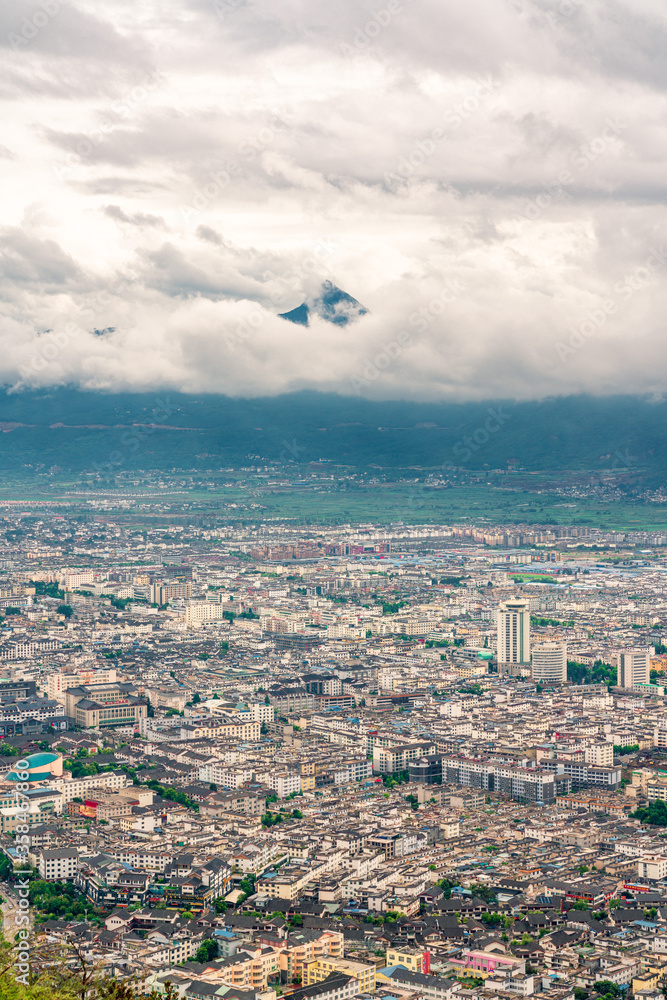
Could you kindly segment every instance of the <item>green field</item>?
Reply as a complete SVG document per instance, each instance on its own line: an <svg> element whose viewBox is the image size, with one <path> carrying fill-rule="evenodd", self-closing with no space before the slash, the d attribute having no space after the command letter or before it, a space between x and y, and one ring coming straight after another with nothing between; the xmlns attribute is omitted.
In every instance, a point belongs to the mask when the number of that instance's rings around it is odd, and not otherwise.
<svg viewBox="0 0 667 1000"><path fill-rule="evenodd" d="M274 491L251 478L245 488L157 488L92 490L82 493L74 483L59 482L46 486L28 486L24 483L4 483L0 489L0 501L30 501L38 507L41 501L57 502L90 510L89 501L128 499L133 508L169 504L175 514L181 507L205 515L246 522L272 518L285 518L304 523L336 524L369 522L373 523L446 524L468 521L472 524L576 525L623 530L667 530L667 505L632 502L603 503L596 499L573 500L552 493L504 490L485 485L436 490L423 489L419 483L342 487L339 483L320 485L318 489Z"/></svg>
<svg viewBox="0 0 667 1000"><path fill-rule="evenodd" d="M624 530L662 530L667 528L667 506L625 503L602 504L596 500L582 500L573 505L554 495L513 493L484 486L436 491L427 491L406 486L394 486L389 488L310 494L264 495L255 499L265 507L264 516L282 516L317 522L340 523L365 521L386 523L394 521L409 523L450 523L466 521L477 524L495 524L516 523L538 525L554 524L587 526Z"/></svg>

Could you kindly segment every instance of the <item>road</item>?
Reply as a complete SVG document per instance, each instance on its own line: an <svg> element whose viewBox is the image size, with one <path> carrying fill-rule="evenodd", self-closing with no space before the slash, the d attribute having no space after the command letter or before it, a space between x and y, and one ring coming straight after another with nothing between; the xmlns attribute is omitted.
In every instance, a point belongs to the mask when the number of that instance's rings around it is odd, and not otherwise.
<svg viewBox="0 0 667 1000"><path fill-rule="evenodd" d="M0 882L0 894L5 900L1 907L3 922L3 931L6 940L12 941L15 933L18 928L16 924L16 918L19 909L18 905L19 901L15 890L5 882Z"/></svg>

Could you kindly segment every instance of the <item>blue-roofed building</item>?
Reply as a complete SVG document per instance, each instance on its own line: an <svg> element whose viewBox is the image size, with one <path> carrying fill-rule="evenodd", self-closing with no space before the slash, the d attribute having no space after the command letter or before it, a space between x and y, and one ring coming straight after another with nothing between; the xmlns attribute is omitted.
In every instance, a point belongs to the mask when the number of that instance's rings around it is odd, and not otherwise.
<svg viewBox="0 0 667 1000"><path fill-rule="evenodd" d="M61 754L46 752L38 752L19 759L5 777L8 782L28 782L32 784L49 781L57 777L62 777L63 771L63 758Z"/></svg>

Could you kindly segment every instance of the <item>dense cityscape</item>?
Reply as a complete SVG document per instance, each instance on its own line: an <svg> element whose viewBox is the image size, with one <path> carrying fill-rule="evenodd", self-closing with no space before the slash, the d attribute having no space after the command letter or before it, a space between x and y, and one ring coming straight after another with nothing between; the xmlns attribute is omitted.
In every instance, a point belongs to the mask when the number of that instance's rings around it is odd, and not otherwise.
<svg viewBox="0 0 667 1000"><path fill-rule="evenodd" d="M667 535L576 527L375 524L322 527L283 521L231 521L194 513L187 499L160 504L102 496L78 504L5 502L0 510L0 661L2 912L6 940L20 932L25 910L18 886L29 883L30 932L38 943L74 950L107 975L194 1000L215 995L236 1000L337 1000L358 995L405 1000L494 1000L517 995L569 1000L612 996L659 997L667 982L667 725L662 677L667 670Z"/></svg>
<svg viewBox="0 0 667 1000"><path fill-rule="evenodd" d="M667 414L665 324L667 309L667 14L658 0L104 0L6 0L0 4L1 89L0 362L0 1000L667 1000Z"/></svg>

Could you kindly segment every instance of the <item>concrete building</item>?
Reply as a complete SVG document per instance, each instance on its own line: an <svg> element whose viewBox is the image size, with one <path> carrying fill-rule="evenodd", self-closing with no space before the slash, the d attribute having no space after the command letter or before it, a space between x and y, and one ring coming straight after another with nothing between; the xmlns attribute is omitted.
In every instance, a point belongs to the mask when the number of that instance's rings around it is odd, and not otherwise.
<svg viewBox="0 0 667 1000"><path fill-rule="evenodd" d="M161 582L157 582L151 585L150 593L152 602L162 606L177 600L189 601L192 595L192 584L184 582L173 582L169 583Z"/></svg>
<svg viewBox="0 0 667 1000"><path fill-rule="evenodd" d="M397 948L388 948L386 954L386 962L388 967L399 965L411 972L415 973L419 973L427 975L430 971L430 951L418 948L399 947Z"/></svg>
<svg viewBox="0 0 667 1000"><path fill-rule="evenodd" d="M38 868L41 878L47 881L73 881L76 874L78 862L78 852L71 848L61 848L57 849L44 849L40 851L38 864Z"/></svg>
<svg viewBox="0 0 667 1000"><path fill-rule="evenodd" d="M433 743L407 743L387 747L375 746L373 750L373 771L377 773L393 773L407 770L411 761L437 754L437 745Z"/></svg>
<svg viewBox="0 0 667 1000"><path fill-rule="evenodd" d="M640 684L648 684L650 680L650 657L653 653L653 647L639 647L635 648L627 648L620 651L618 659L617 676L618 687L631 689Z"/></svg>
<svg viewBox="0 0 667 1000"><path fill-rule="evenodd" d="M549 685L566 683L567 677L567 647L565 643L553 642L536 643L532 648L532 676L534 681Z"/></svg>
<svg viewBox="0 0 667 1000"><path fill-rule="evenodd" d="M556 793L555 778L553 773L509 766L490 761L444 756L442 762L442 784L452 783L506 795L515 800L523 800L541 805L555 803Z"/></svg>
<svg viewBox="0 0 667 1000"><path fill-rule="evenodd" d="M93 669L86 669L80 668L74 671L59 671L50 675L47 680L47 694L49 698L65 704L65 693L68 689L81 685L86 685L98 683L114 683L117 679L117 672L115 668Z"/></svg>
<svg viewBox="0 0 667 1000"><path fill-rule="evenodd" d="M188 601L185 610L185 624L192 627L197 627L203 624L223 619L223 614L226 608L221 604L216 604L206 601Z"/></svg>
<svg viewBox="0 0 667 1000"><path fill-rule="evenodd" d="M82 728L103 728L136 723L147 716L147 707L145 699L134 696L135 685L124 683L107 683L83 685L67 690L65 694L67 716Z"/></svg>
<svg viewBox="0 0 667 1000"><path fill-rule="evenodd" d="M645 855L638 860L637 872L639 877L654 880L660 880L667 877L667 857L655 855Z"/></svg>
<svg viewBox="0 0 667 1000"><path fill-rule="evenodd" d="M558 775L564 775L571 779L572 790L576 791L592 787L599 787L612 791L619 790L622 777L622 770L621 766L615 767L595 766L580 760L546 759L542 761L542 766Z"/></svg>
<svg viewBox="0 0 667 1000"><path fill-rule="evenodd" d="M613 767L613 745L607 741L602 743L586 746L584 754L584 758L585 762L596 767L609 768Z"/></svg>
<svg viewBox="0 0 667 1000"><path fill-rule="evenodd" d="M5 780L18 783L27 782L33 784L45 782L50 782L55 778L61 778L63 774L63 758L61 754L46 752L39 752L20 759L6 776Z"/></svg>
<svg viewBox="0 0 667 1000"><path fill-rule="evenodd" d="M275 718L275 710L273 706L260 703L251 703L249 706L249 710L253 721L261 723L272 723Z"/></svg>
<svg viewBox="0 0 667 1000"><path fill-rule="evenodd" d="M304 966L303 985L310 985L323 981L333 972L340 973L352 977L358 981L361 992L366 993L374 993L376 988L376 965L339 958L328 957L319 959Z"/></svg>
<svg viewBox="0 0 667 1000"><path fill-rule="evenodd" d="M499 673L519 673L523 672L521 668L529 669L531 655L530 638L530 614L528 602L521 600L512 600L502 603L497 613L497 656Z"/></svg>
<svg viewBox="0 0 667 1000"><path fill-rule="evenodd" d="M359 994L360 990L359 982L356 978L335 972L333 972L320 982L294 990L290 995L291 1000L346 1000Z"/></svg>
<svg viewBox="0 0 667 1000"><path fill-rule="evenodd" d="M287 771L281 771L270 774L268 781L269 786L277 795L279 799L283 799L292 793L301 791L301 777L298 773Z"/></svg>

